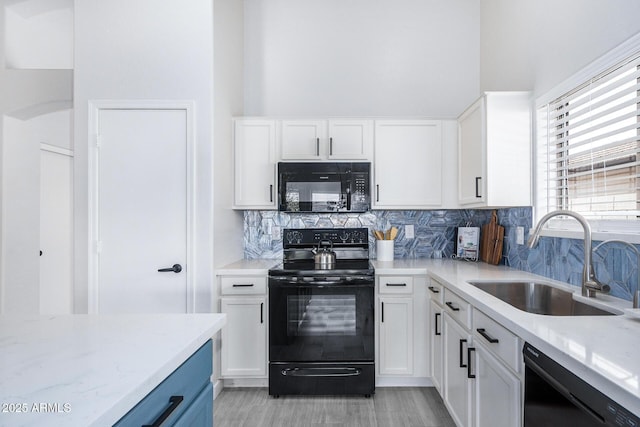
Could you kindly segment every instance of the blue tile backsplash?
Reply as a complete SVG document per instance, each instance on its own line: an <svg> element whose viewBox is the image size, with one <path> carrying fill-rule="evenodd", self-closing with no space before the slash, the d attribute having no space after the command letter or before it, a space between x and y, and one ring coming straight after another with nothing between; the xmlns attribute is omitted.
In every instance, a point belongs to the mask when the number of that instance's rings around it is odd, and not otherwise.
<svg viewBox="0 0 640 427"><path fill-rule="evenodd" d="M288 228L342 228L363 227L386 230L392 226L399 227L394 250L394 258L437 258L452 257L456 228L462 226L482 226L490 221L491 210L465 210L395 211L373 211L357 214L292 214L275 211L244 211L244 254L247 259L265 258L270 259L282 259L282 239L273 239L273 227ZM532 209L528 207L498 209L498 223L505 228L502 264L580 287L582 275L583 240L542 237L535 249L516 244L516 227L524 226L526 238L532 225ZM598 280L611 285L611 295L630 301L638 283L638 260L636 254L624 245L612 243L599 248L593 258ZM414 224L415 239L406 239L404 232L404 225ZM375 240L370 232L370 256L375 259ZM594 247L600 242L593 242Z"/></svg>

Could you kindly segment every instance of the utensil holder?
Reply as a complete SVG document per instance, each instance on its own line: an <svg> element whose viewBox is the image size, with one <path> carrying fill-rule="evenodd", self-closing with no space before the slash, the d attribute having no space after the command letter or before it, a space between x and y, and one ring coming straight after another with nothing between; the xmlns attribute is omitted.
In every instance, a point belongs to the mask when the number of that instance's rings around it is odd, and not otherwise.
<svg viewBox="0 0 640 427"><path fill-rule="evenodd" d="M394 240L376 240L376 259L379 261L394 261Z"/></svg>

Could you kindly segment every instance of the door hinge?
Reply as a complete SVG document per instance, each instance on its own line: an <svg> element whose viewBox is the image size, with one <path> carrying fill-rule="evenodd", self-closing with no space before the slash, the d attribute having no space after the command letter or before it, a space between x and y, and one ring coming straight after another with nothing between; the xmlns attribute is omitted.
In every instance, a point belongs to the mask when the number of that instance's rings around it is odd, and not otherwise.
<svg viewBox="0 0 640 427"><path fill-rule="evenodd" d="M96 134L94 135L95 141L95 146L96 148L100 148L102 143L101 135L100 134Z"/></svg>
<svg viewBox="0 0 640 427"><path fill-rule="evenodd" d="M96 253L100 254L102 250L102 241L96 241L95 243L95 247Z"/></svg>

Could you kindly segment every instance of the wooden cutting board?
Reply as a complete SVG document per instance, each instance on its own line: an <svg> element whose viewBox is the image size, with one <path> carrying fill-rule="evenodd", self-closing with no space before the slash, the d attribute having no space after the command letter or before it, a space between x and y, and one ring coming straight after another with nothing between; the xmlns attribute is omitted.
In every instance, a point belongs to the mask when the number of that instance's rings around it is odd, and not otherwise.
<svg viewBox="0 0 640 427"><path fill-rule="evenodd" d="M502 251L504 236L504 227L497 223L497 211L493 210L490 222L482 227L481 234L480 257L481 260L490 264L496 265L500 262L502 255Z"/></svg>

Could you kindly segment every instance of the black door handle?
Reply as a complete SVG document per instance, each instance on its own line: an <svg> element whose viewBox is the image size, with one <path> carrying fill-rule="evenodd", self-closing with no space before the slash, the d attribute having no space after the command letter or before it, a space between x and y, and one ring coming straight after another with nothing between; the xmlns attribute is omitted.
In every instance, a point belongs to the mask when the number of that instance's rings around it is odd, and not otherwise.
<svg viewBox="0 0 640 427"><path fill-rule="evenodd" d="M182 271L182 266L179 264L174 264L172 267L168 268L164 268L158 269L158 272L171 272L178 273Z"/></svg>
<svg viewBox="0 0 640 427"><path fill-rule="evenodd" d="M185 398L182 396L172 396L168 399L170 404L151 425L144 425L141 427L157 427L161 426L164 422L175 410L181 403Z"/></svg>

